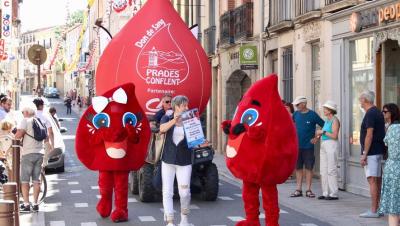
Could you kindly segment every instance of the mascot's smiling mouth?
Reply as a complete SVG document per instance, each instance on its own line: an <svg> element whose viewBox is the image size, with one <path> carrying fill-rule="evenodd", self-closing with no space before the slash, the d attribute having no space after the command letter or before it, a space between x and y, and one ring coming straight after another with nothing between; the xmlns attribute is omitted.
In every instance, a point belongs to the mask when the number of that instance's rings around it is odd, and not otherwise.
<svg viewBox="0 0 400 226"><path fill-rule="evenodd" d="M116 159L120 159L126 156L127 144L127 139L123 140L125 141L119 142L104 142L106 150L107 155L111 158Z"/></svg>
<svg viewBox="0 0 400 226"><path fill-rule="evenodd" d="M238 153L238 151L242 142L243 138L245 134L246 133L242 133L234 139L229 139L228 142L226 150L226 154L228 158L235 158Z"/></svg>

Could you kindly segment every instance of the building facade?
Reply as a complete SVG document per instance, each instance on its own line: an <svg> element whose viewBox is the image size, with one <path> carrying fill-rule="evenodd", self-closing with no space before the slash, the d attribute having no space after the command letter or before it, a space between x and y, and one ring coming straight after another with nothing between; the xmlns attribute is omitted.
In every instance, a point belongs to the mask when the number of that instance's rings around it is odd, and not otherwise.
<svg viewBox="0 0 400 226"><path fill-rule="evenodd" d="M331 37L332 41L332 60L331 77L335 78L337 90L334 94L335 98L340 100L342 125L341 134L341 148L344 154L342 168L344 180L343 188L354 193L368 195L369 192L363 169L359 166L359 157L361 153L360 140L360 127L364 113L360 108L358 98L362 91L369 90L376 92L376 105L380 110L385 103L400 104L400 7L400 1L396 0L380 1L367 2L329 16L325 19L332 23Z"/></svg>

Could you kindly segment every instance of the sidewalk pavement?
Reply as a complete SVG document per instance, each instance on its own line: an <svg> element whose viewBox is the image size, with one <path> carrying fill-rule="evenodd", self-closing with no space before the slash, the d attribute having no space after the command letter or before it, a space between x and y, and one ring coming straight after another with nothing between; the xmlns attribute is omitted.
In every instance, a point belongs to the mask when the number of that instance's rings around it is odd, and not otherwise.
<svg viewBox="0 0 400 226"><path fill-rule="evenodd" d="M329 223L333 226L387 226L387 216L376 219L360 218L359 214L367 210L370 206L370 198L357 195L347 192L339 191L339 200L335 201L318 200L317 198L311 198L303 197L291 198L290 195L296 188L296 184L295 180L288 180L285 184L278 185L279 197L279 202L280 204L295 210L311 217L317 218L318 220ZM237 186L241 187L242 185L241 181L235 178L226 167L224 155L216 154L214 158L214 163L217 165L220 177L221 178ZM322 194L321 189L320 180L315 179L312 185L312 189L316 196Z"/></svg>

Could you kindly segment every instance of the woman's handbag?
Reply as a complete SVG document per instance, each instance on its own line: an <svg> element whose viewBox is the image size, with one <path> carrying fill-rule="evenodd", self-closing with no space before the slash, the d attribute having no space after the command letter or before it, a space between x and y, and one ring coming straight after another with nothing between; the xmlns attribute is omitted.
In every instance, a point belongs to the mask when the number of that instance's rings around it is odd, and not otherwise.
<svg viewBox="0 0 400 226"><path fill-rule="evenodd" d="M166 133L156 133L155 136L154 146L155 150L155 154L154 163L158 163L162 157L162 155L164 147L166 137Z"/></svg>

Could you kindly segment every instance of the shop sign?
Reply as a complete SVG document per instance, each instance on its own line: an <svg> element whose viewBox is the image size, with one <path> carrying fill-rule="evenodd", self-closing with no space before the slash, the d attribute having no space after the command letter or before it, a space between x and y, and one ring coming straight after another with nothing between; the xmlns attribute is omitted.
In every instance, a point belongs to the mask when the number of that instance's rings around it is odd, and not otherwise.
<svg viewBox="0 0 400 226"><path fill-rule="evenodd" d="M379 24L385 23L397 20L400 20L400 2L398 2L398 3L386 6L379 9Z"/></svg>
<svg viewBox="0 0 400 226"><path fill-rule="evenodd" d="M1 49L1 57L0 55L1 60L4 60L8 58L9 53L8 51L11 44L12 24L11 25L12 19L12 4L11 0L3 0L1 4L2 11L1 16L1 36L2 40Z"/></svg>
<svg viewBox="0 0 400 226"><path fill-rule="evenodd" d="M256 69L258 68L257 55L257 46L247 45L243 46L241 46L239 52L239 60L242 70L251 69Z"/></svg>

